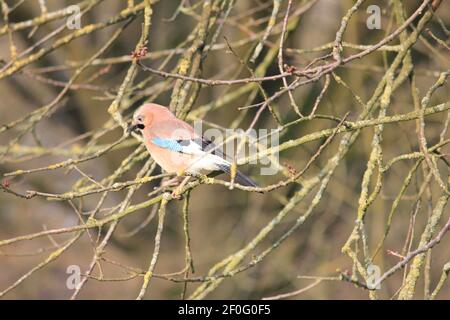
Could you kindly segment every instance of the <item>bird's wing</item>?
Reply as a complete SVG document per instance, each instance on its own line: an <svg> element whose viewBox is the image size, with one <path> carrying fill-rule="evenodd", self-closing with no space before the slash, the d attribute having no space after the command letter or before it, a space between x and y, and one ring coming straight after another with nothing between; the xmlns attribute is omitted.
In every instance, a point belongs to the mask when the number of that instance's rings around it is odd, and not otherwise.
<svg viewBox="0 0 450 320"><path fill-rule="evenodd" d="M171 151L176 152L192 155L201 155L205 154L206 146L200 138L190 139L176 139L157 137L153 137L151 140L152 143L162 148L167 149Z"/></svg>
<svg viewBox="0 0 450 320"><path fill-rule="evenodd" d="M153 137L151 140L152 143L162 148L170 150L170 151L193 155L207 155L209 154L217 156L227 161L226 155L222 152L220 148L211 141L204 138L180 139L176 139L157 137Z"/></svg>
<svg viewBox="0 0 450 320"><path fill-rule="evenodd" d="M194 139L195 143L199 145L201 145L201 150L206 153L218 156L224 159L227 159L226 155L222 152L220 147L216 145L211 141L203 137L199 138Z"/></svg>
<svg viewBox="0 0 450 320"><path fill-rule="evenodd" d="M227 161L224 155L215 144L208 140L203 138L185 139L170 139L155 137L151 141L156 145L162 148L175 152L198 156L198 158L195 162L191 163L188 171L196 172L204 169L211 170L220 170L230 174L230 162ZM258 187L255 182L237 170L235 178L236 182L244 186Z"/></svg>

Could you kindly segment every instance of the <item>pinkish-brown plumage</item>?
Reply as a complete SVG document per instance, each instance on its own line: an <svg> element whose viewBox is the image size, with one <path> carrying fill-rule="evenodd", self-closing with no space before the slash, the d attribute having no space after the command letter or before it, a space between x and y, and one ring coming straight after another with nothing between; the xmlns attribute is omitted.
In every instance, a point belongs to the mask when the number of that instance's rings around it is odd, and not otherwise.
<svg viewBox="0 0 450 320"><path fill-rule="evenodd" d="M152 142L154 137L178 140L183 140L199 138L195 133L193 128L185 122L175 117L166 107L152 103L141 106L135 114L134 118L143 117L143 123L145 127L142 131L144 141L148 151L152 157L163 169L169 173L174 173L181 174L187 170L189 166L196 158L192 155L175 152L157 145Z"/></svg>
<svg viewBox="0 0 450 320"><path fill-rule="evenodd" d="M144 142L148 151L157 164L169 173L174 173L181 175L188 173L193 174L218 170L229 173L230 169L230 163L224 158L222 154L209 147L215 147L212 143L204 139L201 135L196 133L191 125L177 118L170 110L163 106L152 103L147 103L140 107L134 114L131 128L140 130L143 136ZM236 182L245 186L257 186L253 181L238 171L236 177Z"/></svg>

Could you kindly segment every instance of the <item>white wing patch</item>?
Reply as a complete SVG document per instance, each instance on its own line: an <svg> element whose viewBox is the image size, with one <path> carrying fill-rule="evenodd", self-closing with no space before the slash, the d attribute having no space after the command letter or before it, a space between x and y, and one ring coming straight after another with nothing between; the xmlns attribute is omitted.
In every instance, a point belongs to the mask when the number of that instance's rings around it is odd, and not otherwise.
<svg viewBox="0 0 450 320"><path fill-rule="evenodd" d="M156 137L151 140L152 142L162 148L164 148L172 151L194 156L194 158L186 170L189 173L199 173L218 170L221 170L221 167L230 165L230 163L215 153L221 154L220 150L215 151L215 147L211 142L200 139L184 140L167 139Z"/></svg>

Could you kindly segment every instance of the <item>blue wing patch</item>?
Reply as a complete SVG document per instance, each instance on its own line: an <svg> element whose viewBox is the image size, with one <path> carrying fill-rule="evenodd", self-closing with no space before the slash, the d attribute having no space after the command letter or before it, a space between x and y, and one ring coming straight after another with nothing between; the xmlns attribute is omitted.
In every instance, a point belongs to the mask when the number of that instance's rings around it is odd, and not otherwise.
<svg viewBox="0 0 450 320"><path fill-rule="evenodd" d="M183 152L183 147L177 140L171 139L166 139L158 137L154 137L151 141L156 145L162 148L168 149L175 152Z"/></svg>

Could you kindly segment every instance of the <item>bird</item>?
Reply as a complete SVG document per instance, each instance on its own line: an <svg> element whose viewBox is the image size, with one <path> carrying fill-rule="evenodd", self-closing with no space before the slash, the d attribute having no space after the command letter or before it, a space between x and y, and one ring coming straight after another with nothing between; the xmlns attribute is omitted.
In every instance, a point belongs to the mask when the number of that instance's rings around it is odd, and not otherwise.
<svg viewBox="0 0 450 320"><path fill-rule="evenodd" d="M227 160L225 156L214 143L197 133L191 125L175 116L167 107L153 103L146 103L139 107L134 114L131 122L128 127L128 132L133 132L142 134L143 140L148 152L153 159L164 171L181 176L186 176L179 186L171 195L175 197L179 197L179 193L191 176L217 171L231 174L231 168L232 164ZM237 169L234 181L243 186L250 187L258 187L256 183L251 179Z"/></svg>

